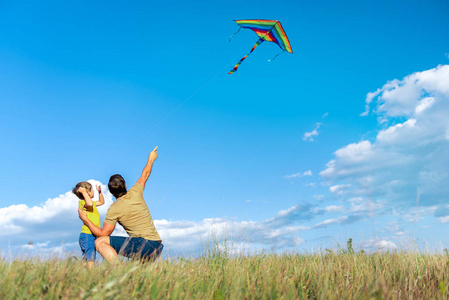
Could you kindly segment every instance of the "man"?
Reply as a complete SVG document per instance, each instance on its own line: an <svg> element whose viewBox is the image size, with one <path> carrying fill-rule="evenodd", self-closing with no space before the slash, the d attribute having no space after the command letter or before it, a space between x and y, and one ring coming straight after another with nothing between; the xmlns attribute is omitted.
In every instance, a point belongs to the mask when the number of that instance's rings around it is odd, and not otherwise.
<svg viewBox="0 0 449 300"><path fill-rule="evenodd" d="M108 186L110 191L117 200L109 208L102 228L98 227L89 220L84 210L78 209L79 217L97 238L95 245L97 251L110 263L114 263L117 259L117 255L144 260L152 260L157 258L162 251L163 247L160 237L154 225L149 209L143 197L143 190L152 170L153 162L158 158L157 147L149 154L148 162L142 172L141 176L133 187L127 191L126 183L122 176L117 174L110 177ZM114 229L117 222L123 227L130 237L110 236Z"/></svg>

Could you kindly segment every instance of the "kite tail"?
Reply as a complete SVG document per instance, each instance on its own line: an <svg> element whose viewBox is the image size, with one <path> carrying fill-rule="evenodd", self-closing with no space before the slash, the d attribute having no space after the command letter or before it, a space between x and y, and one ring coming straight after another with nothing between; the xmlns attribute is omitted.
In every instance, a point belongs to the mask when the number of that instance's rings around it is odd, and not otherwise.
<svg viewBox="0 0 449 300"><path fill-rule="evenodd" d="M228 74L233 74L238 68L241 63L254 51L256 47L260 45L264 40L262 38L258 40L252 48L250 52L242 58L240 60Z"/></svg>

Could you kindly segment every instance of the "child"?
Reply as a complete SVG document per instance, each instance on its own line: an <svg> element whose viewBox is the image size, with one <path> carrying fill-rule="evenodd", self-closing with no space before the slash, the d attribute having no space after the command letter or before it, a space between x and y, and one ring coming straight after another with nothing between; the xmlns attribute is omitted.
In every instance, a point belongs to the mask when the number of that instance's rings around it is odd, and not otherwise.
<svg viewBox="0 0 449 300"><path fill-rule="evenodd" d="M99 194L99 201L92 201L94 193L92 186L89 182L84 181L79 183L78 183L72 191L80 200L79 203L79 208L87 211L87 215L88 219L92 221L96 226L101 227L101 223L99 213L97 207L104 204L104 198L101 192L101 187L97 185L97 190ZM83 224L83 226L79 238L79 243L81 248L83 261L87 261L87 265L89 269L93 268L96 255L95 242L96 238L91 232L87 226Z"/></svg>

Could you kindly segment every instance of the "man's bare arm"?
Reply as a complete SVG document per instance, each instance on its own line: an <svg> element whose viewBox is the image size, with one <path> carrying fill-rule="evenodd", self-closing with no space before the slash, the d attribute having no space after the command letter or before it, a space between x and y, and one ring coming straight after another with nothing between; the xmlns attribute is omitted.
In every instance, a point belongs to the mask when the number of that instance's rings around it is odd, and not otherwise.
<svg viewBox="0 0 449 300"><path fill-rule="evenodd" d="M78 209L79 215L79 217L88 228L89 228L93 235L97 237L106 236L110 236L113 231L114 231L115 227L115 225L113 225L106 223L103 224L103 228L99 228L88 219L86 211L82 210L83 209Z"/></svg>
<svg viewBox="0 0 449 300"><path fill-rule="evenodd" d="M157 159L158 155L157 150L158 147L156 146L152 152L149 155L148 161L142 172L142 174L140 178L139 178L137 182L140 183L145 189L145 185L150 175L152 170L153 162Z"/></svg>

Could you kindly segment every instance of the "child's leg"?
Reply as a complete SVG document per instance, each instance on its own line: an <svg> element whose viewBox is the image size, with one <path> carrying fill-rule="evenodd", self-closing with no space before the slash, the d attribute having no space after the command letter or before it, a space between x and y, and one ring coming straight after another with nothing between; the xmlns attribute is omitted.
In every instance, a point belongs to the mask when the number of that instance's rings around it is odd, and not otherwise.
<svg viewBox="0 0 449 300"><path fill-rule="evenodd" d="M82 255L82 261L85 261L86 257L85 258L87 247L88 241L87 237L85 233L80 233L79 240L79 244L81 249Z"/></svg>
<svg viewBox="0 0 449 300"><path fill-rule="evenodd" d="M91 270L93 269L94 265L94 261L88 261L87 264L88 269Z"/></svg>
<svg viewBox="0 0 449 300"><path fill-rule="evenodd" d="M86 248L85 259L87 261L87 265L89 269L93 268L96 257L95 240L97 239L91 234L86 234L87 242Z"/></svg>

